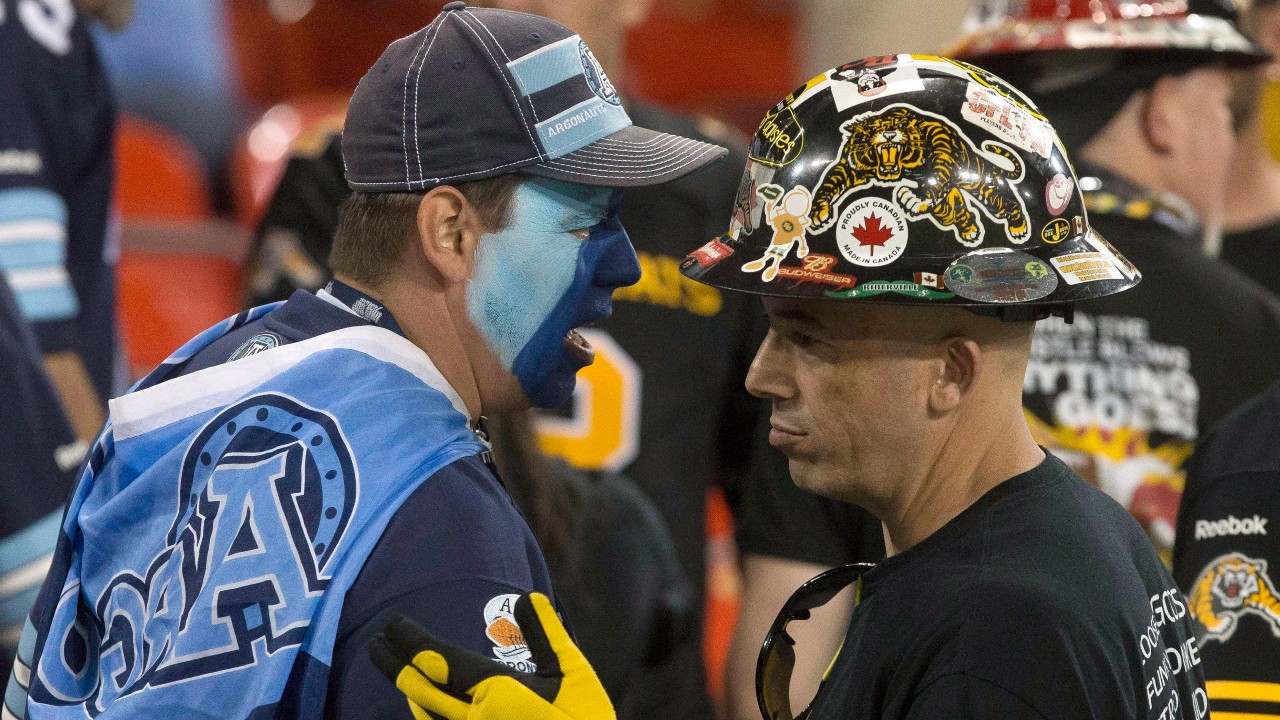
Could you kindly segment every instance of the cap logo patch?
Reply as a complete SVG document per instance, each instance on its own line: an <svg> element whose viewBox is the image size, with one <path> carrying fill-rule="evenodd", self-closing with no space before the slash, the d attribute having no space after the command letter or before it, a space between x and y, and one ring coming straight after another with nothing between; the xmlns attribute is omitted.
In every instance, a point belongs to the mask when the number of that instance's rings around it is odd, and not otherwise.
<svg viewBox="0 0 1280 720"><path fill-rule="evenodd" d="M840 126L845 141L837 158L826 168L814 193L810 222L813 231L825 230L838 219L837 205L852 192L869 185L893 188L894 203L913 220L927 218L941 229L953 231L958 242L967 247L981 246L986 231L980 214L1005 226L1012 242L1022 244L1031 236L1025 205L1013 186L1023 178L1024 167L1018 155L1004 144L988 140L979 147L946 118L898 102L879 111L860 114Z"/></svg>

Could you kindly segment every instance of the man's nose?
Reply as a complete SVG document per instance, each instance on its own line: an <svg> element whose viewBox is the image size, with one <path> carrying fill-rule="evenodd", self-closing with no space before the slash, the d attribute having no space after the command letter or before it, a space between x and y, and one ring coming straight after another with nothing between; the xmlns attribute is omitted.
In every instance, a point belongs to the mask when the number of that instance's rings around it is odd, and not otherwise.
<svg viewBox="0 0 1280 720"><path fill-rule="evenodd" d="M588 243L597 243L601 253L592 280L594 285L601 287L622 287L636 284L641 279L641 270L637 255L625 230L616 217L592 230Z"/></svg>
<svg viewBox="0 0 1280 720"><path fill-rule="evenodd" d="M794 396L794 385L790 374L786 367L785 355L778 346L777 333L771 329L757 351L749 370L745 382L746 389L754 396L772 400L788 399Z"/></svg>

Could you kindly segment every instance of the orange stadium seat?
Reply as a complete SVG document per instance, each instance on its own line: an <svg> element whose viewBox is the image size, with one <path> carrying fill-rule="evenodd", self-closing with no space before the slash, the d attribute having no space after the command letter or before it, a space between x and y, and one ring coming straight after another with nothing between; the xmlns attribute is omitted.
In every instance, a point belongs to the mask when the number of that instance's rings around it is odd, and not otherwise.
<svg viewBox="0 0 1280 720"><path fill-rule="evenodd" d="M116 200L123 218L188 218L205 219L212 215L205 169L196 152L180 135L162 126L129 114L122 114L117 126L116 149L117 172Z"/></svg>
<svg viewBox="0 0 1280 720"><path fill-rule="evenodd" d="M124 115L119 123L116 141L117 180L116 200L121 218L121 254L118 266L117 309L122 336L134 378L144 374L197 333L239 310L241 304L239 256L243 253L243 241L213 217L205 170L194 150L184 139L170 130L140 118Z"/></svg>

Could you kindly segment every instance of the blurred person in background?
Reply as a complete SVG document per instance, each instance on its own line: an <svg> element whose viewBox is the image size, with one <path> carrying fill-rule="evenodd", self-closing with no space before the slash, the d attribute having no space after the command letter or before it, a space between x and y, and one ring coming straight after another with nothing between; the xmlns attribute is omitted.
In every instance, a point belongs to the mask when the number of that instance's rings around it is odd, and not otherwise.
<svg viewBox="0 0 1280 720"><path fill-rule="evenodd" d="M228 0L130 0L136 3L136 20L123 32L112 34L97 31L95 38L105 67L117 92L120 109L149 119L180 134L195 149L208 172L218 204L226 204L225 170L228 155L243 124L243 105L237 89L237 78L232 53Z"/></svg>
<svg viewBox="0 0 1280 720"><path fill-rule="evenodd" d="M49 370L78 436L90 442L102 424L106 400L115 395L117 348L115 312L115 269L118 231L110 217L114 167L113 145L116 111L111 87L96 52L88 19L72 0L39 3L26 0L4 0L0 36L0 163L0 264L24 320L33 326ZM131 3L114 0L97 0L83 4L119 27L129 20Z"/></svg>
<svg viewBox="0 0 1280 720"><path fill-rule="evenodd" d="M51 560L64 504L73 484L75 475L88 445L75 437L57 394L46 373L35 336L23 320L6 282L0 279L0 386L6 390L0 413L0 473L0 671L7 680L15 656L24 621L33 604Z"/></svg>
<svg viewBox="0 0 1280 720"><path fill-rule="evenodd" d="M1199 445L1187 465L1187 476L1173 558L1173 575L1188 599L1203 662L1210 708L1214 717L1272 717L1280 712L1280 585L1280 478L1280 381L1227 417ZM1280 371L1273 366L1273 375L1280 378Z"/></svg>
<svg viewBox="0 0 1280 720"><path fill-rule="evenodd" d="M974 6L975 29L952 54L993 72L1036 102L1039 112L1009 106L1005 87L971 84L963 112L1020 145L1042 151L1053 137L1044 130L1047 117L1072 155L1076 170L1062 173L1027 198L1050 209L1052 221L1029 229L1031 238L1056 243L1085 219L1065 212L1064 199L1078 187L1084 194L1089 222L1144 271L1144 282L1131 292L1081 305L1070 325L1056 318L1039 323L1024 385L1024 407L1036 440L1131 511L1168 562L1183 482L1180 467L1199 437L1232 409L1270 384L1274 366L1260 359L1280 356L1280 303L1256 283L1202 252L1203 237L1220 229L1233 146L1231 68L1257 66L1267 55L1239 32L1228 9L1215 3L1191 3L1198 12L1172 11L1164 4L1074 1L1053 5L983 2ZM743 620L735 633L731 685L739 719L754 717L749 702L754 666L741 660L764 639L769 613L750 609L751 598L786 592L771 589L837 565L866 559L875 544L861 511L777 485L743 498L742 516L771 519L777 541L753 542L752 551L772 557L762 572L745 572ZM794 697L812 696L815 675L801 676L800 666L824 668L841 639L851 597L832 603L843 615L832 620L796 624L809 638L798 646Z"/></svg>
<svg viewBox="0 0 1280 720"><path fill-rule="evenodd" d="M113 31L128 24L133 9L129 0L83 0L79 2L0 1L0 321L0 386L5 388L0 417L0 570L0 675L8 678L24 622L50 564L63 507L86 449L102 424L104 402L114 388L114 240L108 221L112 187L115 106L88 30L93 15Z"/></svg>
<svg viewBox="0 0 1280 720"><path fill-rule="evenodd" d="M675 644L677 656L642 666L620 711L638 717L674 714L688 718L707 718L711 711L706 689L700 639L705 578L706 490L720 478L737 478L750 446L768 430L756 426L761 405L740 387L754 342L763 333L754 299L703 286L681 277L678 268L686 237L721 234L731 208L747 141L726 126L706 116L684 116L626 95L625 33L649 15L650 1L555 0L507 0L478 4L543 15L581 30L603 68L622 90L623 105L638 124L730 147L730 158L693 178L628 191L619 214L637 249L643 274L639 284L616 292L614 313L587 333L599 353L598 363L587 371L592 386L554 414L542 414L535 425L543 449L600 479L622 471L652 498L674 538L681 567L695 588L692 602L675 612L674 626L694 639ZM247 289L250 305L286 298L295 288L318 288L328 279L322 264L329 252L337 207L349 192L343 180L339 138L303 134L260 225L248 258Z"/></svg>
<svg viewBox="0 0 1280 720"><path fill-rule="evenodd" d="M1274 100L1268 109L1267 96L1276 97L1274 90L1280 77L1280 67L1275 58L1280 55L1280 4L1275 0L1236 0L1241 9L1241 24L1246 33L1273 56L1271 62L1240 73L1237 101L1235 107L1237 123L1241 126L1228 184L1220 258L1280 297L1280 275L1273 271L1280 262L1280 166L1268 145L1268 140L1277 138L1277 128L1264 125L1270 111L1273 120L1277 109Z"/></svg>
<svg viewBox="0 0 1280 720"><path fill-rule="evenodd" d="M1168 561L1183 478L1179 468L1198 440L1229 412L1270 385L1275 368L1257 359L1280 355L1280 300L1233 268L1204 254L1203 247L1223 230L1228 182L1235 173L1234 73L1264 64L1270 56L1239 31L1237 14L1227 0L1191 0L1186 9L1159 3L1115 3L1100 17L1095 3L1071 2L1071 15L975 10L976 31L963 40L955 55L991 70L1028 94L1054 126L1075 158L1076 177L1064 176L1056 185L1080 184L1091 219L1148 277L1137 291L1081 309L1074 324L1041 323L1028 373L1025 400L1029 419L1040 443L1058 450L1078 471L1130 509ZM1062 187L1046 187L1044 201L1053 207ZM970 111L981 112L982 96L973 96ZM1048 226L1038 231L1049 236L1058 229Z"/></svg>
<svg viewBox="0 0 1280 720"><path fill-rule="evenodd" d="M572 395L577 371L592 362L595 350L576 328L609 315L612 290L639 279L640 265L616 215L623 187L671 181L723 157L723 148L634 126L587 46L568 28L543 18L452 3L421 31L392 43L356 87L347 114L341 150L352 195L341 208L330 259L335 278L323 288L241 313L197 336L112 405L112 416L73 493L54 559L18 651L29 672L15 673L9 691L20 717L140 717L167 710L196 718L409 718L404 700L380 683L364 651L365 640L394 611L412 616L458 643L524 668L530 658L509 610L516 593L552 590L543 554L493 470L482 413L560 405Z"/></svg>

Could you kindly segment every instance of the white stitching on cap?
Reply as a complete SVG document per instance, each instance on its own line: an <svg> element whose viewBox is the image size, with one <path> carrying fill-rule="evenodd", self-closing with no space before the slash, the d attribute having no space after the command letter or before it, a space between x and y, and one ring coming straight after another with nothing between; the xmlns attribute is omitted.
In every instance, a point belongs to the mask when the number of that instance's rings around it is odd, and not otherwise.
<svg viewBox="0 0 1280 720"><path fill-rule="evenodd" d="M494 64L500 66L499 75L516 101L517 108L524 128L535 148L540 148L539 144L529 129L529 124L524 116L523 108L520 101L522 96L512 86L501 64L495 58L485 42L469 23L464 22L464 26L468 28L475 36L486 53ZM530 108L537 122L541 122L531 101ZM481 21L469 12L464 12L483 27L485 27ZM540 149L540 157L542 157Z"/></svg>
<svg viewBox="0 0 1280 720"><path fill-rule="evenodd" d="M440 28L444 25L442 20L426 49L422 56L422 61L419 67L415 83L414 118L415 156L416 154L419 173L419 182L421 182L424 174L422 166L420 141L419 136L418 109L420 94L420 78L431 48L439 34Z"/></svg>
<svg viewBox="0 0 1280 720"><path fill-rule="evenodd" d="M427 182L440 184L454 180L482 175L515 165L526 165L537 162L541 159L538 155L532 157L503 164L484 170L476 171L438 178L431 178L418 181L348 181L353 185L358 187L371 186L404 185L408 184L411 190L413 183L422 183L424 188Z"/></svg>
<svg viewBox="0 0 1280 720"><path fill-rule="evenodd" d="M699 148L687 148L676 154L670 154L666 157L638 158L626 156L607 156L603 158L583 158L572 154L548 162L548 164L574 164L582 166L593 166L617 168L621 170L633 169L618 163L626 163L630 164L643 163L648 166L660 166L677 162L686 157L707 154L709 149Z"/></svg>
<svg viewBox="0 0 1280 720"><path fill-rule="evenodd" d="M654 168L652 172L624 174L616 171L610 167L590 165L579 165L564 163L558 160L545 163L541 166L548 168L584 174L593 174L608 179L643 179L668 174L696 162L705 157L706 153L698 153L688 157L685 161L665 166Z"/></svg>
<svg viewBox="0 0 1280 720"><path fill-rule="evenodd" d="M681 157L691 152L700 152L707 151L706 146L700 143L696 144L685 143L661 150L647 152L643 154L629 153L613 153L606 151L595 151L588 153L579 150L564 156L572 161L582 162L605 161L615 164L634 165L660 163L665 162L672 158Z"/></svg>
<svg viewBox="0 0 1280 720"><path fill-rule="evenodd" d="M618 153L622 153L626 157L659 157L677 152L681 152L686 148L694 144L701 144L697 141L685 140L678 140L651 148L647 148L642 151L634 148L617 148L597 147L594 143L578 149L568 154L581 157L604 157L609 158L618 157Z"/></svg>
<svg viewBox="0 0 1280 720"><path fill-rule="evenodd" d="M511 58L505 51L501 44L480 18L474 14L470 8L467 8L462 11L475 20L486 33L493 39L495 44L503 55L507 62L511 62Z"/></svg>
<svg viewBox="0 0 1280 720"><path fill-rule="evenodd" d="M409 77L412 72L413 65L415 64L419 53L421 53L427 42L427 33L424 32L422 42L412 57L404 79L404 92L402 106L402 145L404 149L405 171L406 174L405 181L407 183L411 182L409 160L407 148L408 124L408 93Z"/></svg>
<svg viewBox="0 0 1280 720"><path fill-rule="evenodd" d="M705 155L706 154L697 154L688 156L680 162L674 162L645 169L626 169L615 166L601 166L590 164L568 163L548 163L541 166L553 169L599 175L610 177L636 176L641 177L661 175L688 164Z"/></svg>
<svg viewBox="0 0 1280 720"><path fill-rule="evenodd" d="M662 133L654 130L655 136L643 141L630 141L615 139L609 136L602 138L591 145L602 144L636 147L642 147L665 141L671 138L676 138L682 140L689 140L695 142L703 142L698 140L668 133Z"/></svg>

